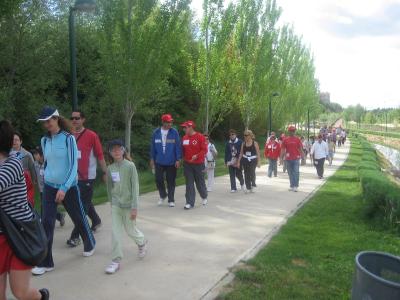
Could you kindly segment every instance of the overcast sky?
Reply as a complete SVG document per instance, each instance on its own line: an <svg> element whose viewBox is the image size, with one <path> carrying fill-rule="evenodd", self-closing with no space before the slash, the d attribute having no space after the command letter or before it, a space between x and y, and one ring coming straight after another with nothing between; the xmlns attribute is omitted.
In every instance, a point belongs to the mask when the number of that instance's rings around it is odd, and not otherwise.
<svg viewBox="0 0 400 300"><path fill-rule="evenodd" d="M315 63L321 91L331 92L331 101L337 102L344 106L353 105L359 103L368 108L387 107L400 107L400 0L278 0L278 4L283 8L281 22L292 23L298 35L302 35L306 44L310 46L315 58ZM200 17L201 13L202 0L192 0L192 7Z"/></svg>

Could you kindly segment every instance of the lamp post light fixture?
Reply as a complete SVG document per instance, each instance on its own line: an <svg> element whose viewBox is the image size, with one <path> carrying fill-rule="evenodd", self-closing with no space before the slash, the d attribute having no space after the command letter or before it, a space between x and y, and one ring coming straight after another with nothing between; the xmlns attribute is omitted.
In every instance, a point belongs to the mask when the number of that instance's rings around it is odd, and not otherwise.
<svg viewBox="0 0 400 300"><path fill-rule="evenodd" d="M76 0L74 6L71 6L69 10L69 37L70 59L71 86L72 96L72 109L75 110L78 108L77 85L76 57L76 47L75 24L75 12L93 12L96 8L96 4L94 0Z"/></svg>
<svg viewBox="0 0 400 300"><path fill-rule="evenodd" d="M280 95L278 92L275 92L271 95L273 96L269 98L269 109L268 126L268 135L269 137L272 131L272 98L275 97L276 97Z"/></svg>

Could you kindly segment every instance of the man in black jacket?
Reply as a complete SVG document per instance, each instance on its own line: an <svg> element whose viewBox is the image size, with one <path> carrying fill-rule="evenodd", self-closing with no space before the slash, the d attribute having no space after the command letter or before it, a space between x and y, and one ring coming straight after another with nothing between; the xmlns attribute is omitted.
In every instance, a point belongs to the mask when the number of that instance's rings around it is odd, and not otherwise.
<svg viewBox="0 0 400 300"><path fill-rule="evenodd" d="M244 182L243 175L241 167L237 169L236 164L239 158L242 142L237 136L236 130L231 129L229 132L229 140L226 144L225 151L225 165L229 168L229 172L231 185L231 193L237 192L236 183L236 176L240 183L242 191L243 190Z"/></svg>

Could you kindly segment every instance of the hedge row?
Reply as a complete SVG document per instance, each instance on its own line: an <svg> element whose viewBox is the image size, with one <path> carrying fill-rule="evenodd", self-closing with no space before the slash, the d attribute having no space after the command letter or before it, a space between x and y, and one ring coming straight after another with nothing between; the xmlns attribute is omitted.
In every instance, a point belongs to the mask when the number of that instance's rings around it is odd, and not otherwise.
<svg viewBox="0 0 400 300"><path fill-rule="evenodd" d="M360 144L363 151L361 160L357 167L360 181L363 193L363 197L365 202L365 211L368 217L381 219L385 224L400 230L400 187L389 179L381 170L378 158L376 151L372 145L360 136L357 140Z"/></svg>

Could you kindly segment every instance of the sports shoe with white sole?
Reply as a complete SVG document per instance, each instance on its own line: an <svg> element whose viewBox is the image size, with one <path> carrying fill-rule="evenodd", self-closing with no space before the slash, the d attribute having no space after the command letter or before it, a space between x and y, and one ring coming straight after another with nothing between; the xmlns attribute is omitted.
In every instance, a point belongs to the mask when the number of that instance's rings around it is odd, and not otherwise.
<svg viewBox="0 0 400 300"><path fill-rule="evenodd" d="M105 269L105 273L108 274L112 274L116 273L119 269L120 267L120 263L118 262L111 262Z"/></svg>
<svg viewBox="0 0 400 300"><path fill-rule="evenodd" d="M169 202L168 206L169 204L169 207L175 207L175 203L173 202Z"/></svg>
<svg viewBox="0 0 400 300"><path fill-rule="evenodd" d="M294 187L293 190L294 192L298 192L298 188L296 187Z"/></svg>
<svg viewBox="0 0 400 300"><path fill-rule="evenodd" d="M206 199L203 199L202 201L202 205L205 206L207 205L208 201L207 197Z"/></svg>
<svg viewBox="0 0 400 300"><path fill-rule="evenodd" d="M93 255L95 251L95 248L94 248L90 251L84 251L83 254L84 257L89 257Z"/></svg>
<svg viewBox="0 0 400 300"><path fill-rule="evenodd" d="M141 260L142 259L146 256L147 252L147 247L148 241L146 240L143 245L139 246L138 247L138 256Z"/></svg>
<svg viewBox="0 0 400 300"><path fill-rule="evenodd" d="M186 204L184 207L185 210L188 210L192 208L193 207L189 204Z"/></svg>
<svg viewBox="0 0 400 300"><path fill-rule="evenodd" d="M45 274L46 272L50 272L54 270L54 267L49 268L43 267L34 267L31 271L33 275L36 275L37 276Z"/></svg>
<svg viewBox="0 0 400 300"><path fill-rule="evenodd" d="M160 198L158 202L158 206L161 206L164 202L166 198Z"/></svg>
<svg viewBox="0 0 400 300"><path fill-rule="evenodd" d="M238 191L236 190L231 190L231 193L236 193Z"/></svg>
<svg viewBox="0 0 400 300"><path fill-rule="evenodd" d="M49 300L50 296L49 290L45 288L41 289L39 291L41 295L41 300Z"/></svg>
<svg viewBox="0 0 400 300"><path fill-rule="evenodd" d="M255 193L255 191L253 187L250 189L250 193Z"/></svg>

